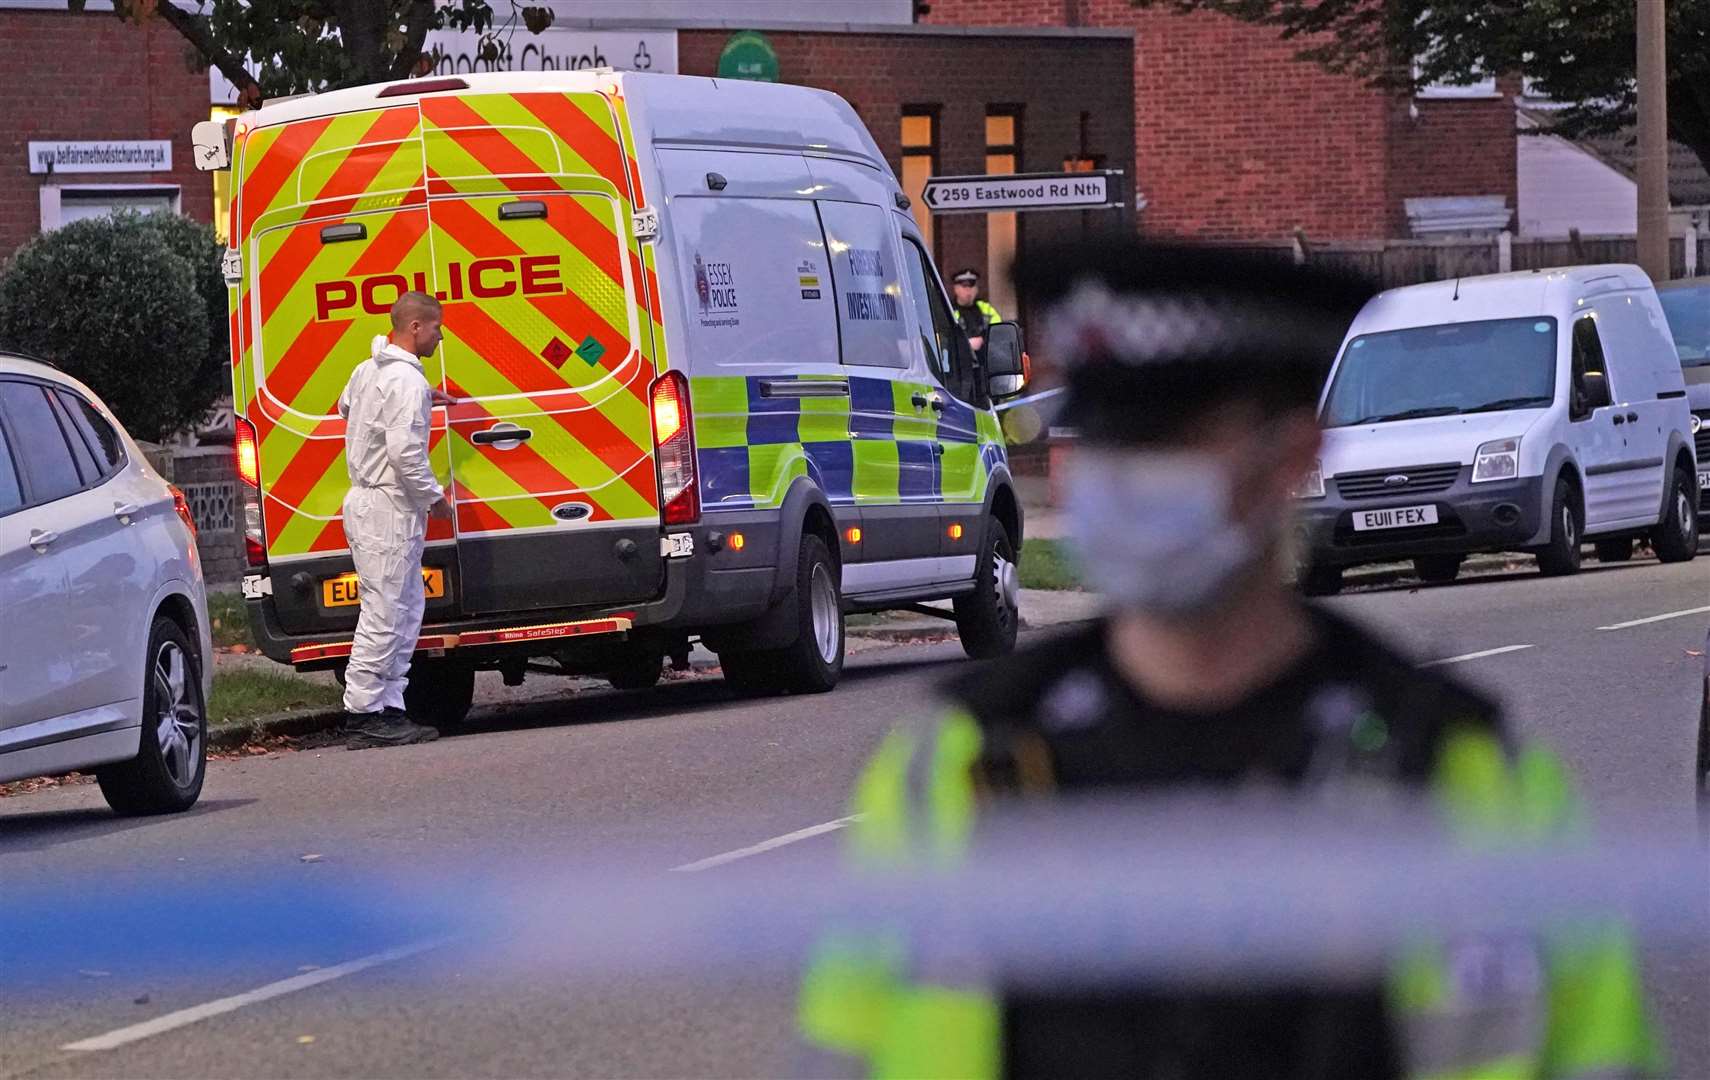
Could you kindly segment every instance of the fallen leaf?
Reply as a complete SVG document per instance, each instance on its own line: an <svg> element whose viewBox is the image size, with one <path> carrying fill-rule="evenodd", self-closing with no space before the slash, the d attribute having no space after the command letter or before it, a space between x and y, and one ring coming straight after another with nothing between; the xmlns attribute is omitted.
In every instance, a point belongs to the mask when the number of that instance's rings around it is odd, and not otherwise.
<svg viewBox="0 0 1710 1080"><path fill-rule="evenodd" d="M317 1038L313 1035L299 1035L296 1040L299 1045L308 1045L314 1043Z"/></svg>
<svg viewBox="0 0 1710 1080"><path fill-rule="evenodd" d="M1685 655L1692 657L1702 657L1705 653L1700 650L1685 650Z"/></svg>
<svg viewBox="0 0 1710 1080"><path fill-rule="evenodd" d="M234 654L246 654L250 651L247 646L242 644L235 644L231 646L230 651Z"/></svg>
<svg viewBox="0 0 1710 1080"><path fill-rule="evenodd" d="M300 861L304 863L312 863L322 861L323 855L316 853L305 854L300 857Z"/></svg>

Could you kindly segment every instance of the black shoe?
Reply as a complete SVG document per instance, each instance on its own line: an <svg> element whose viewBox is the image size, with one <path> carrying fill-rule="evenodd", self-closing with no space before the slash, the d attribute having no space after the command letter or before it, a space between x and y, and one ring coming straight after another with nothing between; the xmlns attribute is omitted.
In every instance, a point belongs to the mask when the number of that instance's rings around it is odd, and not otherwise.
<svg viewBox="0 0 1710 1080"><path fill-rule="evenodd" d="M440 736L436 729L412 723L401 711L393 709L379 713L347 714L346 744L349 749L359 749L411 745L433 741Z"/></svg>

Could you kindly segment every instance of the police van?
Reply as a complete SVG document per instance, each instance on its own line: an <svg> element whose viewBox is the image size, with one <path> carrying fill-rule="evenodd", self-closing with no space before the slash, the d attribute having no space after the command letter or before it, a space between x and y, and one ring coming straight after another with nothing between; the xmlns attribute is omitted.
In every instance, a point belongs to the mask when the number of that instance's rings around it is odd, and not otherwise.
<svg viewBox="0 0 1710 1080"><path fill-rule="evenodd" d="M853 109L837 95L801 87L602 70L467 75L347 89L273 104L195 133L199 165L231 170L230 291L237 462L246 504L248 610L263 651L302 670L338 669L349 654L358 594L339 515L348 484L336 398L402 291L423 290L444 302L444 343L426 373L455 403L435 410L431 457L454 505L454 521L430 524L424 564L427 618L412 668L410 706L423 720L454 725L469 709L477 669L600 674L622 689L649 686L697 640L718 654L727 681L749 691L829 691L844 664L844 615L950 600L965 651L980 658L1007 653L1015 643L1022 516L992 400L1020 392L1024 378L1019 327L994 330L984 365L975 362L896 179Z"/></svg>

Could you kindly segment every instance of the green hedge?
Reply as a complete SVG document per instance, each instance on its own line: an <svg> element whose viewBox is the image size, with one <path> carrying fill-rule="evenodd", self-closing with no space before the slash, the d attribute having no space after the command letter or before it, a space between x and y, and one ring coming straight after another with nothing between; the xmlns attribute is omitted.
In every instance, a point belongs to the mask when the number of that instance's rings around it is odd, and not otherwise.
<svg viewBox="0 0 1710 1080"><path fill-rule="evenodd" d="M218 270L218 249L201 244L190 231L175 223L128 213L74 223L39 237L18 251L0 273L0 347L46 359L89 385L106 402L135 438L158 441L201 420L225 390L225 380L212 375L214 363L224 365L224 286L220 282L218 316L210 303Z"/></svg>

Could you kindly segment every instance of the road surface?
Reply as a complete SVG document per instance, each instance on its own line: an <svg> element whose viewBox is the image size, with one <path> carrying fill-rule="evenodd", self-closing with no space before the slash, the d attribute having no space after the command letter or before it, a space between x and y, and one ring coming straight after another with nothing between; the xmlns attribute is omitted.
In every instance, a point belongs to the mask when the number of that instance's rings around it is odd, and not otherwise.
<svg viewBox="0 0 1710 1080"><path fill-rule="evenodd" d="M252 894L182 897L182 911L135 926L142 962L96 938L82 952L50 951L68 970L30 970L32 945L0 943L0 994L0 1077L137 1076L771 1076L792 1069L790 980L732 963L698 974L592 974L548 966L495 971L479 948L457 942L401 956L383 950L420 941L429 911L478 899L483 877L535 861L543 875L572 873L580 860L632 850L695 890L729 866L835 843L851 778L892 721L925 709L933 682L963 663L955 643L878 649L853 659L842 688L825 697L738 701L709 679L638 694L599 693L501 711L480 731L420 747L359 753L323 748L212 764L202 806L181 818L122 821L109 817L94 787L67 787L0 802L0 889L58 890L84 906L143 882L251 881ZM1452 660L1453 670L1502 699L1519 728L1561 749L1595 803L1660 811L1684 827L1692 823L1691 766L1701 650L1710 613L1704 563L1672 567L1640 562L1550 581L1527 573L1432 588L1375 590L1330 601L1337 611L1394 634L1422 659ZM1681 1077L1710 1077L1710 946L1696 952L1650 951L1647 976ZM367 910L358 926L335 914L320 921L294 898L349 884ZM377 867L419 869L434 875L426 893L373 891ZM50 982L19 995L17 973Z"/></svg>

